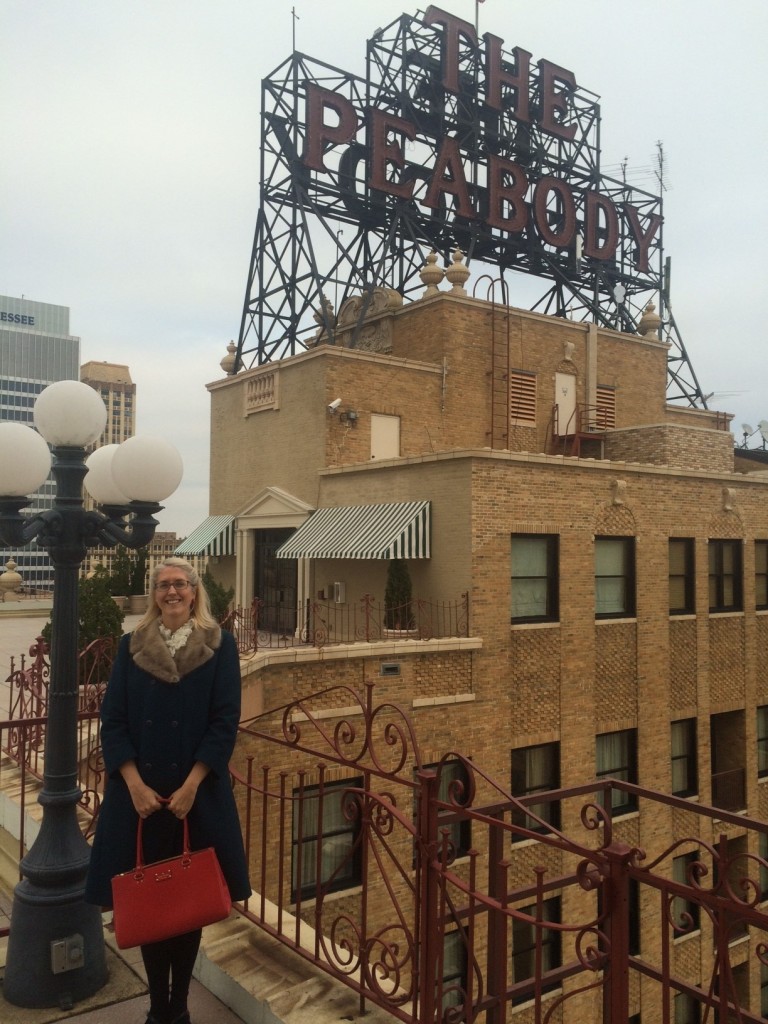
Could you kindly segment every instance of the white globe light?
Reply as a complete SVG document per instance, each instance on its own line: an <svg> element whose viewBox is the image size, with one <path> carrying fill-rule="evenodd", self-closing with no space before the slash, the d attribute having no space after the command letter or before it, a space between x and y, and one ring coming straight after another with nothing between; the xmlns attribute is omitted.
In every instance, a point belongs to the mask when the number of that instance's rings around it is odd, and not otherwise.
<svg viewBox="0 0 768 1024"><path fill-rule="evenodd" d="M137 436L128 439L118 446L112 461L112 472L116 486L133 500L159 502L165 499L177 489L183 474L183 462L177 449L163 438L143 436Z"/></svg>
<svg viewBox="0 0 768 1024"><path fill-rule="evenodd" d="M35 426L51 445L82 447L95 442L101 435L106 424L107 410L99 394L90 386L79 381L65 380L51 384L42 391L35 402L34 411Z"/></svg>
<svg viewBox="0 0 768 1024"><path fill-rule="evenodd" d="M126 505L130 500L118 487L114 480L112 472L112 464L113 456L120 446L116 444L108 444L97 449L85 460L88 471L84 480L84 486L93 499L99 504L112 505Z"/></svg>
<svg viewBox="0 0 768 1024"><path fill-rule="evenodd" d="M25 496L36 492L47 478L51 467L51 453L44 439L29 426L20 423L2 422L0 426L0 495L17 497Z"/></svg>

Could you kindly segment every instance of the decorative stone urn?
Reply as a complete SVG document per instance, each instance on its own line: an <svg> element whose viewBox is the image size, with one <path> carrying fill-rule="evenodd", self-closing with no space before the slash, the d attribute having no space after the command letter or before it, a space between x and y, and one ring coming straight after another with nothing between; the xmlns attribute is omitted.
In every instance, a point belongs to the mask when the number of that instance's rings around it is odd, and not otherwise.
<svg viewBox="0 0 768 1024"><path fill-rule="evenodd" d="M18 593L20 590L22 582L22 577L16 570L17 563L11 558L5 565L5 570L0 576L0 590L3 602L11 602L19 600Z"/></svg>

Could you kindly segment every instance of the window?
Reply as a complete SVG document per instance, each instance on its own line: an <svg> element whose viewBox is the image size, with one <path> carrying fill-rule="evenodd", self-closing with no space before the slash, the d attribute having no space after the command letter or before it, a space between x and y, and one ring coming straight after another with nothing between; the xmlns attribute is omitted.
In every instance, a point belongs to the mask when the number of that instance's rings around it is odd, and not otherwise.
<svg viewBox="0 0 768 1024"><path fill-rule="evenodd" d="M451 798L451 787L453 783L460 783L464 794L468 791L469 780L466 766L459 760L442 762L442 767L438 764L425 765L429 769L436 770L440 767L440 775L438 793L438 799L444 803L455 803L457 798ZM471 847L471 824L469 820L465 819L444 824L440 819L450 815L450 810L440 810L438 820L438 836L441 841L443 830L449 830L449 839L451 843L456 857L466 855Z"/></svg>
<svg viewBox="0 0 768 1024"><path fill-rule="evenodd" d="M755 542L755 603L757 609L768 609L768 541L764 540L759 540Z"/></svg>
<svg viewBox="0 0 768 1024"><path fill-rule="evenodd" d="M600 537L595 539L595 605L597 618L633 617L635 613L635 559L634 538L610 537Z"/></svg>
<svg viewBox="0 0 768 1024"><path fill-rule="evenodd" d="M675 935L689 934L699 929L700 925L700 905L696 902L682 896L678 896L673 899L671 916L675 924ZM688 874L688 868L699 859L697 852L691 852L673 858L673 880L681 885L691 886L691 880Z"/></svg>
<svg viewBox="0 0 768 1024"><path fill-rule="evenodd" d="M636 729L630 729L611 733L601 734L596 737L596 774L598 779L611 778L637 784ZM623 814L636 810L636 799L634 795L615 789L611 793L611 809L614 814ZM604 794L600 793L597 798L604 807Z"/></svg>
<svg viewBox="0 0 768 1024"><path fill-rule="evenodd" d="M674 1000L674 1024L699 1024L701 1017L701 1003L687 993L681 992L675 995Z"/></svg>
<svg viewBox="0 0 768 1024"><path fill-rule="evenodd" d="M442 1007L444 1011L447 1007L463 1005L467 983L467 960L466 939L461 929L444 934L444 948L442 982Z"/></svg>
<svg viewBox="0 0 768 1024"><path fill-rule="evenodd" d="M669 543L669 611L670 615L683 614L694 614L695 608L694 541L689 538L670 538Z"/></svg>
<svg viewBox="0 0 768 1024"><path fill-rule="evenodd" d="M357 778L293 790L292 879L292 899L296 899L300 892L303 897L314 898L319 884L323 885L325 891L333 891L359 884L361 877L360 849L357 841L359 833L359 815L353 815L350 821L345 815L345 795L349 789L361 786L362 778Z"/></svg>
<svg viewBox="0 0 768 1024"><path fill-rule="evenodd" d="M513 622L557 621L558 615L558 537L554 535L534 535L514 534L512 538L511 560L512 564L512 611L511 618Z"/></svg>
<svg viewBox="0 0 768 1024"><path fill-rule="evenodd" d="M560 784L560 756L559 743L555 742L522 748L513 749L511 753L511 768L512 776L511 791L513 795L519 797L559 788ZM557 828L560 823L560 806L558 801L527 804L531 813ZM537 832L544 833L548 830L528 814L512 811L512 824ZM525 836L513 835L513 841L521 841Z"/></svg>
<svg viewBox="0 0 768 1024"><path fill-rule="evenodd" d="M757 757L758 777L764 777L768 776L768 705L757 707Z"/></svg>
<svg viewBox="0 0 768 1024"><path fill-rule="evenodd" d="M530 979L531 987L529 991L514 998L512 1003L519 1003L533 998L533 980L535 976L537 936L541 947L541 972L543 976L561 965L561 938L558 930L546 928L546 922L560 923L560 897L555 897L544 901L541 905L541 923L537 925L517 918L513 918L512 927L512 980L515 985ZM537 909L536 905L525 906L517 909L532 918L536 917ZM548 991L559 986L560 981L542 985L542 991Z"/></svg>
<svg viewBox="0 0 768 1024"><path fill-rule="evenodd" d="M760 902L768 901L768 865L768 838L768 834L762 832L758 834L758 857L767 864L759 864L759 880Z"/></svg>
<svg viewBox="0 0 768 1024"><path fill-rule="evenodd" d="M742 588L742 543L738 540L709 540L709 612L739 611L743 609Z"/></svg>
<svg viewBox="0 0 768 1024"><path fill-rule="evenodd" d="M697 743L696 720L692 718L671 723L671 754L672 794L679 796L690 796L698 792L697 760Z"/></svg>
<svg viewBox="0 0 768 1024"><path fill-rule="evenodd" d="M536 425L536 378L534 374L522 371L512 371L510 375L510 420L513 425Z"/></svg>

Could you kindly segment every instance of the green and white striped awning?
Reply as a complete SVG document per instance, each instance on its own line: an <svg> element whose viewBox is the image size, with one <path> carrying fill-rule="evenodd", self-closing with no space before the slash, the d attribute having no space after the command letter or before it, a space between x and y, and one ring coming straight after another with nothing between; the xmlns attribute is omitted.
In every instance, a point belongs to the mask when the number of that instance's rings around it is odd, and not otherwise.
<svg viewBox="0 0 768 1024"><path fill-rule="evenodd" d="M180 543L174 551L175 555L196 555L211 556L234 555L234 516L230 515L208 516L185 540Z"/></svg>
<svg viewBox="0 0 768 1024"><path fill-rule="evenodd" d="M417 559L430 558L430 501L420 501L317 509L310 517L276 552L278 558L347 559L389 559L396 558Z"/></svg>

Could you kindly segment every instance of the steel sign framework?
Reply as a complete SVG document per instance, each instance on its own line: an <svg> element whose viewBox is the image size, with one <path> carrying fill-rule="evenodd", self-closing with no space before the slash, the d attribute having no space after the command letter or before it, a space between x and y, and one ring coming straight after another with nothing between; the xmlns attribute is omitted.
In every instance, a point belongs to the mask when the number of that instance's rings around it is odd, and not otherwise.
<svg viewBox="0 0 768 1024"><path fill-rule="evenodd" d="M489 32L479 39L473 25L432 6L413 16L406 14L368 39L365 79L296 51L262 82L260 202L237 351L238 369L290 356L308 347L319 325L333 344L335 313L351 295L369 296L375 287L390 287L406 297L423 288L418 274L433 249L448 263L457 244L467 257L508 282L523 273L536 293L529 306L538 311L632 332L648 300L658 303L664 339L670 343L667 398L707 406L667 302L662 241L662 198L601 173L599 97L577 85L573 73L516 47L505 51L503 40Z"/></svg>

